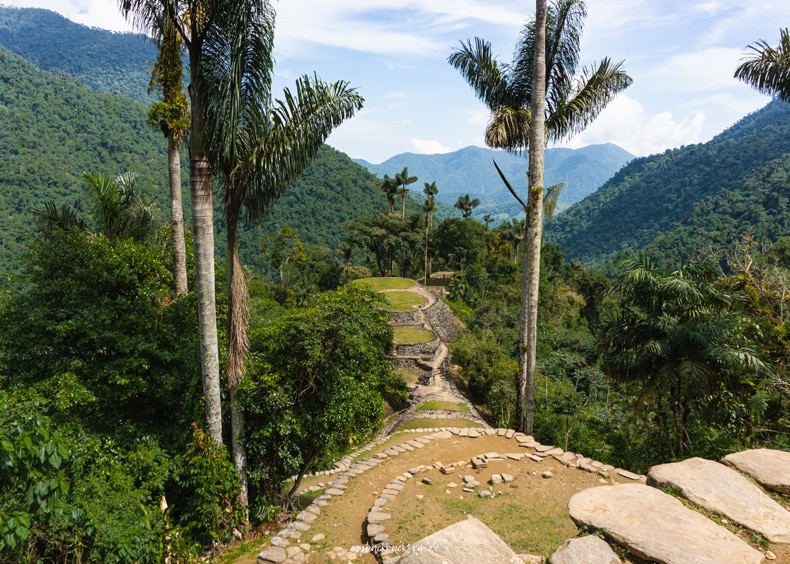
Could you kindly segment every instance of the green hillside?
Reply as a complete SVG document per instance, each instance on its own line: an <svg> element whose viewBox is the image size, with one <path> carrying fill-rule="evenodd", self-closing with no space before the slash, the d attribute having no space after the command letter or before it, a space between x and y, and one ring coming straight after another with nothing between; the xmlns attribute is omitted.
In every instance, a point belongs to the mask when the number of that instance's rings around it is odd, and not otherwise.
<svg viewBox="0 0 790 564"><path fill-rule="evenodd" d="M709 249L723 249L732 247L733 243L748 235L752 236L757 243L775 242L779 239L790 235L790 152L756 171L746 179L739 190L725 190L704 199L694 205L689 216L675 229L658 237L649 247L658 256L673 257L684 257Z"/></svg>
<svg viewBox="0 0 790 564"><path fill-rule="evenodd" d="M0 231L2 238L0 249L0 280L16 269L18 255L31 225L31 212L48 200L73 204L79 209L83 208L82 173L90 171L114 176L125 171L137 172L148 196L162 195L162 207L166 206L166 177L161 176L166 169L166 145L161 133L147 125L145 106L116 94L98 94L70 77L43 72L22 58L0 49Z"/></svg>
<svg viewBox="0 0 790 564"><path fill-rule="evenodd" d="M32 211L48 201L71 204L84 211L82 173L89 171L114 176L125 171L138 172L147 196L157 199L162 219L169 213L165 140L159 131L146 123L146 106L116 94L99 94L67 76L44 72L17 56L0 49L0 258L0 280L16 270L17 259L32 225ZM335 248L346 233L344 225L348 220L380 211L386 207L385 196L379 191L377 178L342 153L325 146L298 182L283 192L270 217L259 227L243 227L240 240L242 258L247 264L266 270L269 262L261 253L259 239L264 232L288 225L295 229L303 242ZM216 208L217 254L225 256L224 226L221 210ZM184 213L189 217L188 190L184 165Z"/></svg>
<svg viewBox="0 0 790 564"><path fill-rule="evenodd" d="M546 240L560 245L569 258L588 263L599 262L623 250L644 248L661 235L681 226L694 212L699 215L718 206L715 202L742 198L736 193L744 193L759 179L761 170L790 152L790 105L775 100L759 111L744 118L732 127L707 143L683 147L632 161L596 192L559 215L546 228ZM702 228L691 245L713 242L707 228ZM776 189L787 194L788 186L777 181ZM761 221L772 222L771 213L755 218ZM696 222L703 225L706 220L701 216ZM709 203L695 209L703 200ZM777 203L767 199L768 207ZM726 194L725 200L713 198Z"/></svg>
<svg viewBox="0 0 790 564"><path fill-rule="evenodd" d="M64 72L83 81L86 85L99 92L112 92L119 93L143 103L150 104L147 89L150 78L150 69L157 57L157 50L153 42L142 35L127 33L114 33L77 24L52 11L32 8L14 8L0 6L0 46L23 57L43 70Z"/></svg>

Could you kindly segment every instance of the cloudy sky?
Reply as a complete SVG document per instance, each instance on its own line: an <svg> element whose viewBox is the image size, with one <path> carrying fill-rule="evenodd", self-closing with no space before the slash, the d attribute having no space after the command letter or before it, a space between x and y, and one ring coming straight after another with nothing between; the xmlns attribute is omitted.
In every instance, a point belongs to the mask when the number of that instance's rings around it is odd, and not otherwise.
<svg viewBox="0 0 790 564"><path fill-rule="evenodd" d="M509 62L522 24L535 13L533 1L487 0L275 0L277 15L275 96L299 75L317 73L324 81L347 80L367 99L363 111L332 134L328 143L345 153L376 163L402 152L437 153L452 151L470 145L481 145L487 113L464 80L445 60L461 40L477 36L490 40L501 61ZM566 144L571 147L610 141L640 156L710 139L748 113L765 105L769 100L731 77L748 44L763 39L776 46L780 27L790 26L790 1L780 0L587 0L588 17L582 40L582 65L589 65L605 56L625 61L625 68L635 81L631 87L618 97L585 132ZM122 31L130 29L117 12L117 0L0 0L5 5L47 8L88 26Z"/></svg>

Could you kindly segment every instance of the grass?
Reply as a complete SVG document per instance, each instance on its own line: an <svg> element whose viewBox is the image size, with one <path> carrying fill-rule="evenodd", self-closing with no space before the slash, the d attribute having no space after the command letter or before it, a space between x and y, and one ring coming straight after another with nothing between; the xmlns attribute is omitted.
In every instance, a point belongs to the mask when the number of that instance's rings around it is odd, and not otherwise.
<svg viewBox="0 0 790 564"><path fill-rule="evenodd" d="M482 427L482 424L475 421L463 418L456 418L440 419L425 417L427 418L414 418L401 425L399 428L403 430L427 428L436 428L445 427L450 428L454 427L463 428Z"/></svg>
<svg viewBox="0 0 790 564"><path fill-rule="evenodd" d="M420 376L426 371L413 366L411 367L407 367L397 368L396 373L400 375L407 384L417 384Z"/></svg>
<svg viewBox="0 0 790 564"><path fill-rule="evenodd" d="M383 295L389 304L388 311L410 311L416 306L423 304L425 300L422 296L412 292L407 292L396 291L387 293Z"/></svg>
<svg viewBox="0 0 790 564"><path fill-rule="evenodd" d="M370 286L375 291L405 289L415 287L417 283L413 280L395 277L380 277L378 278L368 278L356 280L351 283L356 284L360 284Z"/></svg>
<svg viewBox="0 0 790 564"><path fill-rule="evenodd" d="M406 327L394 327L394 342L400 344L414 344L431 342L437 339L436 335L432 332L421 328L405 326Z"/></svg>
<svg viewBox="0 0 790 564"><path fill-rule="evenodd" d="M432 410L436 409L441 410L447 410L460 411L468 413L471 413L471 411L466 403L462 402L454 402L435 400L431 400L420 404L417 408L417 410Z"/></svg>

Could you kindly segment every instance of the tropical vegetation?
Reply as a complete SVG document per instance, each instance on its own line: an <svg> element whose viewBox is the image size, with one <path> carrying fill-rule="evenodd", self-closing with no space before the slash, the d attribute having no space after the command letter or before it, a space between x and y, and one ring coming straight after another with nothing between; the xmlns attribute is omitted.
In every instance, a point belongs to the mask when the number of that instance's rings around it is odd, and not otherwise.
<svg viewBox="0 0 790 564"><path fill-rule="evenodd" d="M278 102L268 96L272 15L255 2L240 2L224 13L177 11L181 41L197 41L214 59L199 54L205 104L198 113L192 103L192 146L212 168L214 181L222 198L203 212L219 247L184 245L187 280L197 279L198 251L221 257L210 276L216 292L217 400L223 408L215 429L206 418L205 337L197 320L205 293L194 284L179 290L170 209L161 205L170 183L163 113L152 128L146 107L115 95L97 95L68 77L50 75L1 49L0 198L3 265L11 271L0 297L0 562L131 562L197 561L291 509L302 478L366 443L381 427L385 413L407 403L406 384L387 359L396 342L435 338L429 333L396 335L385 311L421 299L377 291L446 283L441 294L467 328L451 346L457 384L493 426L521 428L524 413L515 383L523 361L523 273L539 276L536 325L533 435L538 439L634 471L691 456L714 458L745 447L790 448L790 210L786 196L790 173L786 103L777 100L709 143L637 160L581 207L592 212L589 226L571 209L576 234L589 228L608 256L626 250L601 268L565 254L583 241L556 243L551 235L572 231L561 215L551 221L539 254L523 252L539 219L442 216L437 207L438 182L424 177L424 205L406 193L414 181L406 166L383 182L322 143L327 131L362 103L346 84L304 78ZM620 210L620 221L644 229L616 245L597 210ZM561 39L561 9L578 10L581 3L567 1L546 6L547 49ZM656 191L650 217L622 209L648 189ZM520 90L518 111L553 119ZM229 55L244 45L260 45L262 62ZM523 121L534 136L519 147L536 149L546 128ZM179 5L153 1L136 6L151 15ZM187 211L185 241L201 236ZM718 187L693 196L703 174ZM248 81L234 82L224 72L235 64ZM244 450L247 495L237 462ZM283 147L294 134L298 141L288 159ZM537 22L521 38L530 49ZM530 186L542 189L539 170L533 170ZM523 267L538 256L541 267Z"/></svg>

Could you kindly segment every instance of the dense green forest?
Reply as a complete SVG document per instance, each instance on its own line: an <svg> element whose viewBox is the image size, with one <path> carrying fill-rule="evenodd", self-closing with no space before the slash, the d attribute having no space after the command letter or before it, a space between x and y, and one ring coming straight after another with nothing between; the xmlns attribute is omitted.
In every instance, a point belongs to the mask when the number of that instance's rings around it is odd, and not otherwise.
<svg viewBox="0 0 790 564"><path fill-rule="evenodd" d="M164 139L160 132L148 125L144 106L117 94L98 94L66 75L56 75L41 71L27 61L0 48L0 207L0 229L3 235L0 271L4 280L17 269L21 247L31 226L31 212L48 201L71 204L78 209L83 209L82 175L86 172L98 172L113 176L129 171L137 173L148 196L163 196L166 183L160 171L166 170L167 163Z"/></svg>
<svg viewBox="0 0 790 564"><path fill-rule="evenodd" d="M0 46L11 52L16 53L40 68L57 74L64 73L78 79L97 92L118 93L142 103L149 104L153 99L147 94L151 68L156 60L158 50L151 40L142 35L129 33L114 33L77 24L52 11L32 8L16 8L0 6Z"/></svg>
<svg viewBox="0 0 790 564"><path fill-rule="evenodd" d="M43 72L27 61L0 49L0 184L3 188L0 198L0 230L2 234L0 269L3 279L18 271L19 255L32 226L32 212L50 200L59 205L68 204L85 211L85 193L82 176L85 172L98 172L112 177L128 171L137 173L145 194L159 202L160 217L164 218L167 208L166 143L158 128L148 125L145 106L116 94L98 94L67 76ZM262 225L245 227L240 234L240 246L243 258L250 265L263 270L272 268L260 247L261 235L286 226L294 227L304 243L327 247L333 253L345 235L344 222L385 208L376 177L334 149L326 146L300 179L287 189ZM221 210L216 208L217 254L225 256L224 227ZM186 177L184 172L185 214L189 217Z"/></svg>
<svg viewBox="0 0 790 564"><path fill-rule="evenodd" d="M745 118L707 143L669 150L662 154L637 159L628 164L595 193L556 217L546 228L546 240L558 244L569 257L586 263L599 262L624 250L638 250L645 247L662 234L674 230L687 219L698 202L725 192L747 192L746 180L773 161L790 152L790 105L776 101ZM730 243L719 239L711 242L720 245Z"/></svg>

